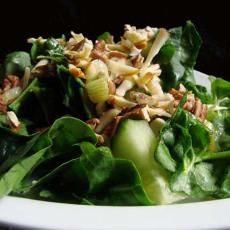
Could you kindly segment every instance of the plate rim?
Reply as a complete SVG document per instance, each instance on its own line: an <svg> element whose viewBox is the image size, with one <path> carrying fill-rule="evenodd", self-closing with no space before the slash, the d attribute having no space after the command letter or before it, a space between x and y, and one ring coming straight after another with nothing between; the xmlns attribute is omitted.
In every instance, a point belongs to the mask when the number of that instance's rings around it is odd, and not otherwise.
<svg viewBox="0 0 230 230"><path fill-rule="evenodd" d="M10 196L0 199L0 223L13 227L17 227L25 229L64 229L79 229L84 230L109 229L113 230L120 229L215 229L219 228L226 229L230 227L230 220L227 215L230 211L230 198L190 203L152 206L97 206L83 205L49 202L17 197L8 197ZM24 219L26 215L28 218Z"/></svg>

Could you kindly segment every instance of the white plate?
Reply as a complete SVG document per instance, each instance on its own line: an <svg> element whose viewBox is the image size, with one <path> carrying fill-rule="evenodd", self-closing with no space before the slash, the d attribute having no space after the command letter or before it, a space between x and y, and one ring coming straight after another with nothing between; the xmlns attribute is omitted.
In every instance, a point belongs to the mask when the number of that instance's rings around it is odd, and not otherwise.
<svg viewBox="0 0 230 230"><path fill-rule="evenodd" d="M159 206L139 207L122 207L76 205L47 202L13 197L6 197L0 200L0 223L31 229L61 229L66 230L70 229L91 230L97 230L140 229L140 230L151 229L230 229L230 220L229 216L230 210L230 199L226 199L192 203ZM203 79L203 76L208 76L196 71L196 79L200 84L207 85L207 77Z"/></svg>
<svg viewBox="0 0 230 230"><path fill-rule="evenodd" d="M125 229L123 230L136 229L142 230L151 229L224 229L230 229L230 220L229 216L230 210L230 199L219 200L202 202L185 204L178 204L161 206L135 207L122 207L75 205L47 202L11 197L6 197L0 201L0 222L8 223L14 226L26 227L30 229L61 229L66 230L70 229L83 230L116 230Z"/></svg>

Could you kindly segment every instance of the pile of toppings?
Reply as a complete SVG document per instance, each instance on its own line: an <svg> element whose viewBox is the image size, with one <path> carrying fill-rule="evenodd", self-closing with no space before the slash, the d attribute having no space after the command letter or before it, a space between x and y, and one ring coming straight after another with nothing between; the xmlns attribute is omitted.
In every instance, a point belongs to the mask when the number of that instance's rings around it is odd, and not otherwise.
<svg viewBox="0 0 230 230"><path fill-rule="evenodd" d="M168 92L164 92L161 86L161 69L159 64L154 62L154 58L169 38L169 32L163 28L157 28L147 27L143 29L137 29L135 26L125 25L125 31L119 42L114 42L114 37L107 32L101 35L95 43L81 35L71 32L71 37L68 41L64 38L51 40L52 49L50 57L42 56L38 57L39 61L34 66L31 70L26 66L23 77L20 78L14 75L7 75L4 80L0 92L0 110L3 114L7 112L7 105L13 101L26 87L30 79L46 76L56 76L56 64L62 57L57 56L63 52L64 57L67 62L69 72L73 77L81 79L84 83L89 100L95 105L96 117L86 122L92 126L92 127L102 140L106 137L111 137L120 120L131 117L137 119L144 119L152 123L156 119L160 118L164 120L171 117L183 96L187 94L187 101L183 108L194 114L200 121L204 121L207 111L207 106L201 103L200 99L196 98L192 92L189 92L181 83L179 89L172 89ZM28 43L44 44L47 40L40 37L36 39L32 38L28 39ZM114 130L109 133L108 130Z"/></svg>
<svg viewBox="0 0 230 230"><path fill-rule="evenodd" d="M151 122L158 118L166 119L171 117L180 101L183 96L187 93L187 101L183 107L192 113L203 122L207 111L207 106L202 104L200 100L194 96L193 92L188 92L181 83L179 89L172 89L168 92L164 92L161 86L160 76L162 71L159 64L154 63L154 58L158 53L169 37L168 31L163 28L155 28L147 27L144 29L136 29L136 27L125 25L125 31L120 41L115 43L113 37L108 33L104 33L94 44L81 34L76 34L72 32L72 38L65 43L65 53L69 62L69 70L72 75L79 78L84 79L87 92L90 99L95 105L97 113L97 122L93 119L88 121L89 125L93 123L93 129L100 135L112 137L115 128L122 117L125 118L131 117L137 119L144 119Z"/></svg>

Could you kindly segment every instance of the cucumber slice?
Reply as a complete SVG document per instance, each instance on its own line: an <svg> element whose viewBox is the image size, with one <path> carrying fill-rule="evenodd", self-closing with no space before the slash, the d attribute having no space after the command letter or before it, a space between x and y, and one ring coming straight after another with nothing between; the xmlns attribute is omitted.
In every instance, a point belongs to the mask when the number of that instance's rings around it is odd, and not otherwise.
<svg viewBox="0 0 230 230"><path fill-rule="evenodd" d="M153 159L153 155L157 144L157 140L154 134L149 126L148 122L144 120L135 120L127 119L120 123L117 132L112 141L112 149L114 156L123 158L131 160L135 163L136 167L140 170L145 170L146 166L150 164Z"/></svg>
<svg viewBox="0 0 230 230"><path fill-rule="evenodd" d="M134 120L128 119L121 122L119 126L115 135L112 140L112 152L115 157L124 158L130 160L134 163L138 170L142 179L143 185L146 192L151 200L159 204L164 204L171 203L175 202L184 198L184 195L172 193L169 187L168 180L168 172L164 169L156 162L154 158L154 154L157 144L157 139L155 135L151 129L147 121L143 120Z"/></svg>

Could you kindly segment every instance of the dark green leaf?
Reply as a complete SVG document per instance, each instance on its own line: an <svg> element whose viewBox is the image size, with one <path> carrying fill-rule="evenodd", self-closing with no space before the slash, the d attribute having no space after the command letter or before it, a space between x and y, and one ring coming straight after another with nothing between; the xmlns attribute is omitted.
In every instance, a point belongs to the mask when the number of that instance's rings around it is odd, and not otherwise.
<svg viewBox="0 0 230 230"><path fill-rule="evenodd" d="M225 194L225 197L230 197L230 167L228 167L226 171L226 174L225 174L223 182L221 188L222 192L226 193Z"/></svg>
<svg viewBox="0 0 230 230"><path fill-rule="evenodd" d="M28 154L39 137L39 134L38 134L31 136L23 136L15 134L5 130L6 134L5 132L4 138L2 138L1 137L0 148L4 150L1 152L1 161L0 174L1 174L7 170L13 165L15 164L21 159ZM0 134L4 133L2 129L0 129Z"/></svg>
<svg viewBox="0 0 230 230"><path fill-rule="evenodd" d="M218 189L216 185L217 179L215 176L213 169L214 171L214 169L213 165L210 163L202 162L200 163L195 165L193 172L193 182L191 183L195 183L195 185L200 187L201 190L206 192L207 193L213 193Z"/></svg>
<svg viewBox="0 0 230 230"><path fill-rule="evenodd" d="M176 169L176 162L171 156L167 147L166 146L163 142L160 142L157 147L155 154L155 157L158 162L166 169L169 171L174 172Z"/></svg>
<svg viewBox="0 0 230 230"><path fill-rule="evenodd" d="M27 52L21 51L16 51L18 52L9 53L6 57L5 61L4 62L4 75L14 75L23 76L24 72L26 67L31 67L31 63L30 56Z"/></svg>
<svg viewBox="0 0 230 230"><path fill-rule="evenodd" d="M39 180L35 184L30 187L25 188L26 194L23 195L38 198L48 200L62 202L66 202L86 204L113 205L147 205L152 204L147 197L141 184L140 177L135 167L130 161L113 158L108 147L101 147L97 148L93 145L87 142L82 142L80 145L83 152L79 158L68 161L62 164ZM45 198L44 195L44 190L45 192Z"/></svg>
<svg viewBox="0 0 230 230"><path fill-rule="evenodd" d="M226 97L230 98L230 82L229 82L225 80L220 78L216 78L212 83L212 92L213 96L214 96L219 99L221 99Z"/></svg>
<svg viewBox="0 0 230 230"><path fill-rule="evenodd" d="M57 40L53 38L49 38L44 42L42 43L38 41L35 41L31 49L31 56L33 61L36 62L37 59L44 58L49 59L53 61L58 64L68 65L67 64L67 60L64 54L64 48L63 46L59 44Z"/></svg>
<svg viewBox="0 0 230 230"><path fill-rule="evenodd" d="M188 81L194 81L193 72L193 68L195 64L201 44L201 39L193 24L189 20L184 27L180 27L169 30L170 34L170 38L162 48L157 56L155 60L156 62L161 64L162 74L161 78L163 83L163 88L167 91L172 88L174 88L179 84L181 79Z"/></svg>
<svg viewBox="0 0 230 230"><path fill-rule="evenodd" d="M196 162L205 161L206 161L221 159L225 160L229 159L230 161L230 150L222 152L203 152L199 153L199 154L196 159Z"/></svg>
<svg viewBox="0 0 230 230"><path fill-rule="evenodd" d="M59 87L59 83L57 78L44 78L40 79L36 78L31 83L22 93L22 94L13 101L8 107L15 112L19 117L32 121L38 127L43 127L51 124L56 119L61 116L66 114L66 110L62 103L63 97L60 91Z"/></svg>
<svg viewBox="0 0 230 230"><path fill-rule="evenodd" d="M74 145L83 141L90 141L95 144L96 142L96 137L93 131L89 128L87 124L75 118L69 117L64 117L55 121L55 122L49 130L39 137L34 146L29 150L31 151L30 156L18 161L12 168L1 177L0 182L0 197L6 195L12 191L17 190L23 185L22 180L29 174L30 174L32 169L34 170L36 166L56 155L63 154L69 151L72 147Z"/></svg>
<svg viewBox="0 0 230 230"><path fill-rule="evenodd" d="M102 40L107 41L111 36L112 35L108 32L104 32L104 33L98 36L97 40Z"/></svg>
<svg viewBox="0 0 230 230"><path fill-rule="evenodd" d="M92 104L88 98L84 85L84 84L81 79L71 76L68 70L68 69L61 65L60 64L57 68L59 78L61 82L63 90L64 96L63 104L67 107L71 114L80 118L83 120L87 120L92 118L94 116L95 112Z"/></svg>

